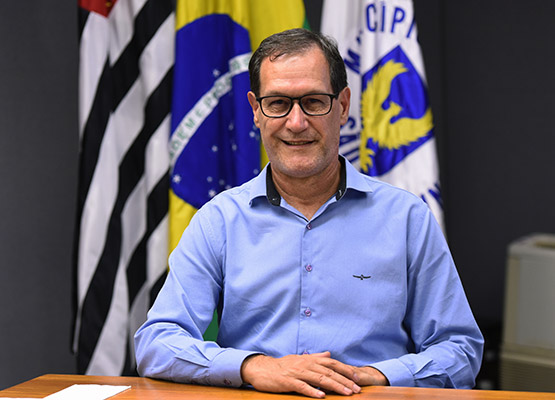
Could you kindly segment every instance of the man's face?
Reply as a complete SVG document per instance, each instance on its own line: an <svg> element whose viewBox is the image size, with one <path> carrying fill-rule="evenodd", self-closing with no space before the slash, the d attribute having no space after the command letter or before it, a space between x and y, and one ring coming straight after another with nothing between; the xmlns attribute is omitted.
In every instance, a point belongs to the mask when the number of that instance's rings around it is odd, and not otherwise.
<svg viewBox="0 0 555 400"><path fill-rule="evenodd" d="M254 113L254 122L261 132L262 140L272 166L272 172L280 173L290 177L303 178L320 175L328 168L336 167L339 145L340 126L347 122L350 98L350 89L344 88L338 98L333 100L330 113L323 116L308 116L301 109L297 101L288 115L281 118L268 118L262 112L254 94L250 91L248 97ZM333 93L329 76L328 64L321 50L316 47L302 54L288 55L280 57L273 61L263 60L260 71L260 96L283 95L294 97L312 93Z"/></svg>

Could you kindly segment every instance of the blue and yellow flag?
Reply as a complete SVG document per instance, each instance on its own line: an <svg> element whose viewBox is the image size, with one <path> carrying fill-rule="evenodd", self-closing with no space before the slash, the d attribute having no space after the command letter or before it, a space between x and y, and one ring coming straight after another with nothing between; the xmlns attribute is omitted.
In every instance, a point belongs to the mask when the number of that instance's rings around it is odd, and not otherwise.
<svg viewBox="0 0 555 400"><path fill-rule="evenodd" d="M259 133L253 122L252 111L247 99L247 93L249 89L248 64L252 52L265 37L282 30L303 26L305 19L303 0L274 1L270 0L178 0L176 11L176 46L170 147L171 173L170 213L170 251L175 247L195 211L221 191L243 183L256 175L262 166Z"/></svg>
<svg viewBox="0 0 555 400"><path fill-rule="evenodd" d="M249 89L248 65L252 52L265 37L283 30L303 26L305 22L304 4L302 0L182 0L178 0L176 11L176 46L171 131L169 146L171 170L169 251L174 249L194 213L205 203L221 191L243 183L258 174L266 159L262 154L259 133L253 122L252 110L246 97Z"/></svg>

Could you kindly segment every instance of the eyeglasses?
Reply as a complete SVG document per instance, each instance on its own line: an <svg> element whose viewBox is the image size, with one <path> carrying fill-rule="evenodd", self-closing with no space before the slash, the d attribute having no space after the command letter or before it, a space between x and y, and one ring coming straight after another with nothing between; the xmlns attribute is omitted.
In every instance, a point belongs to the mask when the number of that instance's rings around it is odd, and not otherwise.
<svg viewBox="0 0 555 400"><path fill-rule="evenodd" d="M292 97L283 95L271 96L265 96L256 98L260 105L262 112L266 117L273 118L279 118L287 116L293 108L294 101L298 101L301 109L304 113L310 116L322 116L327 114L331 111L333 99L337 99L339 94L313 93L297 97Z"/></svg>

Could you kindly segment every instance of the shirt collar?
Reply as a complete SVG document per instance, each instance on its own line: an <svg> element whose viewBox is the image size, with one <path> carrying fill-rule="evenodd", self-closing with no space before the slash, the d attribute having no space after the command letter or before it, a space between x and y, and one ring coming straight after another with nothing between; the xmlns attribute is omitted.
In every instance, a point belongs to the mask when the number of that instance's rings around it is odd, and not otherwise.
<svg viewBox="0 0 555 400"><path fill-rule="evenodd" d="M340 180L338 189L335 195L336 200L340 200L345 194L347 189L351 189L362 192L372 192L372 188L370 182L351 165L343 156L339 155L339 160L341 165L340 174ZM250 197L250 204L252 204L253 199L258 197L265 196L270 204L275 206L279 206L281 202L281 197L276 188L272 178L271 164L268 164L264 169L259 176L254 179Z"/></svg>

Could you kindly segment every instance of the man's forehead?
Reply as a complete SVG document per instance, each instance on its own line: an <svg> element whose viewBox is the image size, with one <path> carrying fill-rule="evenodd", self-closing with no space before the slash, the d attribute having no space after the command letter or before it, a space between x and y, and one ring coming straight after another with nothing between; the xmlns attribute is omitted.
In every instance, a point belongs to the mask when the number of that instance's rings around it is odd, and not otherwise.
<svg viewBox="0 0 555 400"><path fill-rule="evenodd" d="M295 75L298 71L302 71L306 70L306 76L307 80L314 79L314 71L319 66L325 65L327 67L319 80L326 86L331 87L329 68L327 61L322 50L317 45L303 50L285 53L276 52L263 59L260 66L260 85L262 89L266 84L275 82L278 78L275 73L278 72L291 73L291 76ZM287 62L294 58L298 62Z"/></svg>
<svg viewBox="0 0 555 400"><path fill-rule="evenodd" d="M301 48L289 50L279 49L276 50L263 59L261 67L268 62L270 63L282 61L289 58L296 57L316 58L321 57L325 59L325 56L323 50L315 44Z"/></svg>

